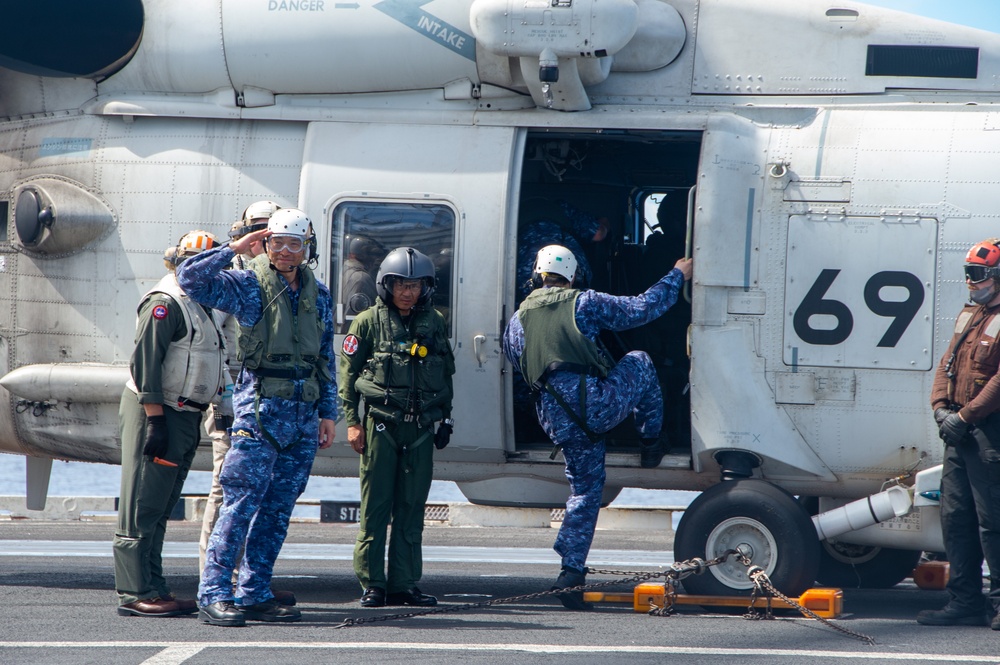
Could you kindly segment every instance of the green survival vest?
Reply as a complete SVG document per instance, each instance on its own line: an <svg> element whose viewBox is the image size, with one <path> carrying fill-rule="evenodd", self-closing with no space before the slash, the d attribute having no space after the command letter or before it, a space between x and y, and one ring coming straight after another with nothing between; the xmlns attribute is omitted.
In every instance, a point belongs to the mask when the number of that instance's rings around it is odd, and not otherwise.
<svg viewBox="0 0 1000 665"><path fill-rule="evenodd" d="M586 410L586 379L587 375L605 378L613 365L612 360L601 352L597 344L582 334L575 323L575 306L580 290L560 288L539 288L532 292L519 307L519 315L524 333L524 349L521 356L521 372L536 398L544 390L548 392L593 443L602 437L588 426ZM579 395L580 414L576 413L559 393L547 383L547 374L558 369L579 374ZM554 459L561 446L556 444L549 458Z"/></svg>
<svg viewBox="0 0 1000 665"><path fill-rule="evenodd" d="M452 395L448 380L450 348L443 332L443 318L430 307L413 309L408 325L404 325L397 311L386 306L379 298L375 305L358 316L371 317L375 333L372 346L373 353L355 383L355 389L364 397L367 411L379 419L390 422L417 421L424 427L444 417L444 405L451 403Z"/></svg>
<svg viewBox="0 0 1000 665"><path fill-rule="evenodd" d="M544 378L550 371L561 370L605 378L614 364L600 349L596 343L585 336L578 328L575 321L575 305L581 291L575 289L557 288L540 288L533 291L520 305L519 316L524 333L524 349L521 356L521 372L528 384L536 393L544 388Z"/></svg>
<svg viewBox="0 0 1000 665"><path fill-rule="evenodd" d="M321 352L321 341L325 326L318 316L317 301L319 291L316 278L308 267L299 266L300 289L297 314L292 314L291 299L283 293L286 286L271 267L265 254L249 263L260 284L263 311L261 320L252 327L240 326L238 337L238 360L259 377L258 398L278 397L288 399L294 398L294 379L305 379L302 389L302 399L310 403L320 398L320 382L328 382L332 380L327 363Z"/></svg>

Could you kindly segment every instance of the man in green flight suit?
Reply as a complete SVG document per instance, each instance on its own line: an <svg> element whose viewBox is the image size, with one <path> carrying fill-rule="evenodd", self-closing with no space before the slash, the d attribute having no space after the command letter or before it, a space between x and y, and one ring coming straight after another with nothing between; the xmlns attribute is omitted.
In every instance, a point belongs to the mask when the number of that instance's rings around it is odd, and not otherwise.
<svg viewBox="0 0 1000 665"><path fill-rule="evenodd" d="M376 282L378 296L374 305L355 318L344 341L340 362L340 389L348 430L348 443L360 456L361 502L360 528L354 551L354 570L364 591L360 604L365 607L392 605L433 606L437 598L421 593L416 585L422 574L421 545L425 506L432 479L433 452L431 442L440 450L448 444L453 428L451 414L455 365L444 319L430 304L435 284L435 266L427 256L409 246L392 250L381 263ZM388 576L384 566L386 534L391 517L392 528L388 557ZM359 398L365 397L364 419L359 413ZM435 434L433 424L441 420Z"/></svg>
<svg viewBox="0 0 1000 665"><path fill-rule="evenodd" d="M131 377L120 400L122 469L118 524L113 543L115 582L119 600L119 616L169 617L197 612L195 600L174 598L163 575L161 555L167 520L178 500L198 444L203 413L219 395L229 373L226 365L227 351L221 326L224 314L205 308L190 299L177 283L174 269L189 257L216 246L215 236L202 230L185 234L176 246L168 248L163 259L170 272L142 298L138 310L136 345L130 364Z"/></svg>

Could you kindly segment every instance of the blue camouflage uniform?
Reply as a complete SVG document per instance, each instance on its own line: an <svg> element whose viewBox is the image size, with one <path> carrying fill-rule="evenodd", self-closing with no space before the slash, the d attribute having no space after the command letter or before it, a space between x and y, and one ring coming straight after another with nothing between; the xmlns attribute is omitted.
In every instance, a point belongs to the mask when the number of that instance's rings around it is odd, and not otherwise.
<svg viewBox="0 0 1000 665"><path fill-rule="evenodd" d="M305 489L318 446L319 418L337 420L339 415L335 380L320 382L320 398L312 403L300 400L304 379L294 379L294 398L269 397L259 400L259 422L255 412L255 373L244 367L237 375L233 398L234 422L231 431L231 450L227 453L220 476L224 499L206 551L206 561L199 590L199 604L204 607L216 602L235 600L237 605L252 605L273 599L270 585L273 566L285 538L294 503ZM260 283L252 270L227 270L235 255L229 247L220 247L190 258L177 270L177 278L193 300L234 315L242 326L252 326L262 319L263 307ZM332 377L336 374L332 350L333 338L332 298L328 287L318 282L317 314L324 327L320 344ZM231 578L245 544L245 553L235 594ZM293 311L297 312L300 290L285 290ZM274 441L266 440L261 424Z"/></svg>
<svg viewBox="0 0 1000 665"><path fill-rule="evenodd" d="M593 443L551 394L543 391L535 406L539 422L553 443L562 447L571 494L567 501L565 517L553 548L561 555L563 565L583 572L595 531L605 480L605 445L603 439ZM586 376L586 424L594 433L604 434L634 413L636 428L643 439L658 438L662 424L662 397L653 363L645 352L634 351L625 355L603 380L594 376ZM575 323L582 334L595 342L601 330L619 331L641 326L659 317L675 303L684 281L683 272L675 268L639 296L615 296L590 290L581 292L575 304ZM567 371L554 371L548 377L548 383L580 417L580 375ZM515 313L504 332L503 349L508 360L518 369L525 346L523 329L519 316Z"/></svg>
<svg viewBox="0 0 1000 665"><path fill-rule="evenodd" d="M529 283L538 251L545 246L556 244L566 247L574 254L578 263L575 282L576 288L589 288L592 278L592 271L583 248L578 239L589 241L594 237L600 227L600 222L591 214L578 210L567 202L561 202L560 206L569 223L569 230L555 220L541 220L530 223L524 230L519 233L516 266L517 292L518 302L528 295L533 288Z"/></svg>

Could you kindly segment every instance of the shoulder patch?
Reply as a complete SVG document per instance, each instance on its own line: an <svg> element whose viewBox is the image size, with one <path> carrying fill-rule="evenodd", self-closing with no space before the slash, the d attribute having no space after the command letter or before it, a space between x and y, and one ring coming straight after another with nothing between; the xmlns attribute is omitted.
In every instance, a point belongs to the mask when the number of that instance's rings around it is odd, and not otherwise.
<svg viewBox="0 0 1000 665"><path fill-rule="evenodd" d="M155 319L160 320L165 318L168 314L168 310L166 305L162 304L158 304L153 307L152 311L152 315Z"/></svg>
<svg viewBox="0 0 1000 665"><path fill-rule="evenodd" d="M359 340L355 335L351 334L345 337L343 344L343 352L349 356L353 356L357 352L359 345Z"/></svg>
<svg viewBox="0 0 1000 665"><path fill-rule="evenodd" d="M984 335L996 339L1000 330L1000 315L993 315L984 330Z"/></svg>

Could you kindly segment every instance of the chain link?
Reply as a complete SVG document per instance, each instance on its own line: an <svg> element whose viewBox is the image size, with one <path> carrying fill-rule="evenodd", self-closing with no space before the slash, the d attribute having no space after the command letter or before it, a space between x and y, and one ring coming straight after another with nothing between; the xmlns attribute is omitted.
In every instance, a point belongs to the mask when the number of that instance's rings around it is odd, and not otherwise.
<svg viewBox="0 0 1000 665"><path fill-rule="evenodd" d="M692 574L700 574L710 567L722 563L737 550L728 550L720 556L708 561L698 558L672 564L670 568L664 571L648 572L602 570L587 568L589 574L632 575L625 579L581 585L574 587L562 588L459 605L452 605L425 610L366 617L349 617L334 628L343 628L366 624L414 617L457 612L503 604L507 604L562 594L567 592L588 591L618 585L644 582L652 579L663 578L678 581Z"/></svg>
<svg viewBox="0 0 1000 665"><path fill-rule="evenodd" d="M776 597L791 605L803 614L820 622L836 631L864 642L871 646L877 643L872 636L850 630L821 617L811 610L780 592L771 582L763 568L754 565L743 553L736 553L737 559L743 564L748 566L748 577L754 582L755 586L751 596L751 601L745 618L752 619L774 619L770 602L771 596ZM761 616L754 608L754 600L759 590L766 591L768 600L765 614Z"/></svg>
<svg viewBox="0 0 1000 665"><path fill-rule="evenodd" d="M716 558L708 560L697 558L673 563L668 570L651 572L611 570L588 568L586 573L628 577L626 578L482 601L474 603L436 607L432 609L364 617L349 617L333 628L343 628L409 618L458 612L558 595L568 592L583 592L625 584L638 583L660 578L666 578L664 607L652 607L648 614L656 616L669 616L675 612L678 582L691 575L702 574L711 567L723 563L731 556L735 556L739 562L748 567L748 575L755 585L750 598L749 608L744 617L748 619L774 619L770 602L771 597L778 597L804 614L841 633L874 645L876 641L872 637L843 628L825 619L778 591L773 585L762 568L755 566L747 556L736 550L728 550ZM754 603L760 591L766 591L768 601L765 613L761 616L754 608Z"/></svg>

